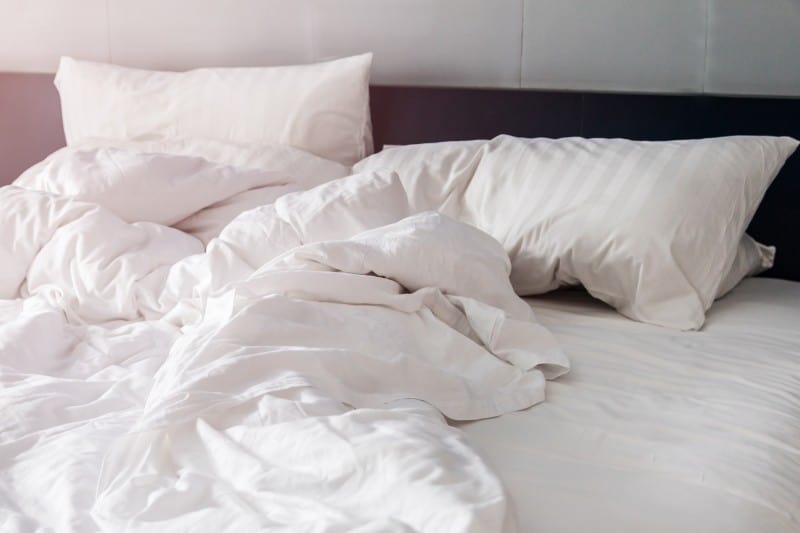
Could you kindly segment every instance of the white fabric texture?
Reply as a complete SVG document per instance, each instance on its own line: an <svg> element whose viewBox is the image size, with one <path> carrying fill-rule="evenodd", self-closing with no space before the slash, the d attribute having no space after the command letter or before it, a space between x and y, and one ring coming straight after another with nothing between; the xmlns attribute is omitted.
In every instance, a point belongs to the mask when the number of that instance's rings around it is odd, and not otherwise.
<svg viewBox="0 0 800 533"><path fill-rule="evenodd" d="M234 143L204 138L189 137L183 138L175 137L144 140L110 139L100 137L83 139L69 148L85 150L103 148L111 148L140 153L155 153L199 157L215 163L234 166L244 169L262 169L273 167L277 164L283 165L293 173L313 175L317 170L326 175L329 169L335 169L344 176L351 174L351 166L343 164L311 154L304 150L285 145L256 143ZM49 157L30 168L32 173L38 173L37 168L46 163ZM58 151L50 155L57 157Z"/></svg>
<svg viewBox="0 0 800 533"><path fill-rule="evenodd" d="M775 246L766 246L756 241L746 233L742 238L736 252L735 258L730 269L720 285L715 298L720 298L728 293L732 290L745 278L757 275L768 270L773 266L776 250Z"/></svg>
<svg viewBox="0 0 800 533"><path fill-rule="evenodd" d="M510 261L498 242L473 227L432 212L412 215L405 190L394 173L365 173L331 181L237 215L206 247L194 236L164 225L219 199L208 192L235 197L240 186L277 186L282 151L267 172L218 164L195 157L134 152L110 147L63 151L15 184L0 190L0 303L0 525L8 532L317 530L322 531L515 531L504 489L482 459L445 420L496 416L542 402L546 380L567 372L568 362L557 343L510 286Z"/></svg>
<svg viewBox="0 0 800 533"><path fill-rule="evenodd" d="M534 409L460 426L485 455L506 485L517 513L520 531L617 533L624 532L748 533L753 532L790 533L800 531L800 328L800 283L764 278L747 279L711 309L702 332L679 332L627 320L581 291L562 291L528 299L540 321L554 333L573 363L571 374L549 385L547 402Z"/></svg>
<svg viewBox="0 0 800 533"><path fill-rule="evenodd" d="M198 238L206 244L240 213L249 209L272 202L283 194L308 189L325 182L349 175L351 168L294 148L274 145L233 145L210 140L186 139L141 142L92 139L73 147L67 147L55 152L23 173L14 183L19 186L99 203L128 222L145 221L169 224ZM185 198L182 203L176 205L175 196Z"/></svg>
<svg viewBox="0 0 800 533"><path fill-rule="evenodd" d="M746 228L771 181L799 143L788 137L733 137L684 141L648 142L619 139L528 139L500 136L490 141L453 142L392 148L364 160L354 167L357 171L393 170L399 173L414 209L435 209L476 226L498 239L512 258L512 283L519 294L539 294L562 286L582 284L592 294L635 320L681 329L699 329L713 300L734 286L747 273L757 272L771 264L772 251L743 239Z"/></svg>
<svg viewBox="0 0 800 533"><path fill-rule="evenodd" d="M141 70L63 57L60 63L55 82L60 94L64 128L68 147L90 138L133 140L188 138L211 139L234 143L277 144L292 146L349 165L372 153L372 136L369 103L369 85L372 53L317 64L255 68L207 68L178 73Z"/></svg>

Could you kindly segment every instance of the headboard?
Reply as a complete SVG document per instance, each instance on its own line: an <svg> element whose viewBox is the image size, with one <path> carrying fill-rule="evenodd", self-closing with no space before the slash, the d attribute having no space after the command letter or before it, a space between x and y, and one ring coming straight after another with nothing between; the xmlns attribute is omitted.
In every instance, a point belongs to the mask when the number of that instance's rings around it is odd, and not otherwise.
<svg viewBox="0 0 800 533"><path fill-rule="evenodd" d="M371 102L376 146L491 137L501 133L530 137L582 136L587 137L620 137L643 140L660 140L746 134L785 135L800 138L800 99L731 97L700 95L656 95L497 89L372 87ZM52 74L0 73L0 184L8 183L27 167L64 144L59 105ZM768 192L749 229L757 240L778 247L775 266L766 275L800 281L800 238L795 230L800 224L800 154L795 154L788 162Z"/></svg>

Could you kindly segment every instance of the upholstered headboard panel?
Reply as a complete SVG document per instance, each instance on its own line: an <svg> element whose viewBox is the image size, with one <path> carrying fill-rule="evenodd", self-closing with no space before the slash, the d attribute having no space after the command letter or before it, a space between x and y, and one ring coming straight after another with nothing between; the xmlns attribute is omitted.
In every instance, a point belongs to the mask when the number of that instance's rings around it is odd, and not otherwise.
<svg viewBox="0 0 800 533"><path fill-rule="evenodd" d="M655 140L746 134L788 135L800 138L800 99L722 97L695 95L657 95L444 88L372 87L371 98L376 145L397 144L491 137L501 133L532 137L538 136L559 137L566 136L609 137ZM22 170L64 144L57 93L52 84L52 74L0 74L0 183L8 183ZM800 281L800 242L794 230L800 223L800 155L796 154L789 161L769 191L750 228L751 233L762 242L778 245L776 265L769 275Z"/></svg>
<svg viewBox="0 0 800 533"><path fill-rule="evenodd" d="M53 84L53 76L46 74L0 73L0 185L8 183L30 165L65 144L61 123L61 114L57 91Z"/></svg>

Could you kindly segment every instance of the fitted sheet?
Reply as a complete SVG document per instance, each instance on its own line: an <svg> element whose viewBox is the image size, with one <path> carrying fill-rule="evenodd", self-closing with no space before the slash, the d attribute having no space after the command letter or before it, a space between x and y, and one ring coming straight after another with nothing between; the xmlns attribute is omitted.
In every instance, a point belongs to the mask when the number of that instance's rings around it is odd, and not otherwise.
<svg viewBox="0 0 800 533"><path fill-rule="evenodd" d="M564 291L527 300L543 323L552 330L572 360L572 372L549 384L546 402L536 408L460 426L504 482L516 507L520 532L686 531L763 532L800 531L800 283L761 278L747 280L712 307L705 327L700 332L681 332L630 321L581 291Z"/></svg>

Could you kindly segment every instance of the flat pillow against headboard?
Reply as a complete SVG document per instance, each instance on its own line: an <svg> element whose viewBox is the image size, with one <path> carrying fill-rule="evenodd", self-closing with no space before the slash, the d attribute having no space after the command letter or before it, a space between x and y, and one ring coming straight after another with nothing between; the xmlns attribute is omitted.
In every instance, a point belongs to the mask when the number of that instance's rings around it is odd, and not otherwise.
<svg viewBox="0 0 800 533"><path fill-rule="evenodd" d="M372 134L369 105L369 81L373 54L367 54L309 65L251 68L211 68L180 72L164 72L127 68L114 65L62 58L55 80L61 99L64 128L67 144L71 146L91 138L105 138L113 140L136 140L202 138L242 144L274 144L291 146L343 164L351 165L372 152Z"/></svg>

